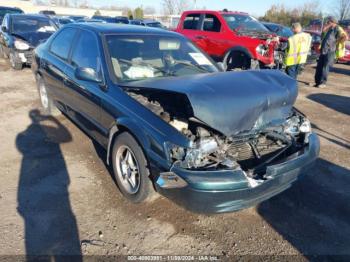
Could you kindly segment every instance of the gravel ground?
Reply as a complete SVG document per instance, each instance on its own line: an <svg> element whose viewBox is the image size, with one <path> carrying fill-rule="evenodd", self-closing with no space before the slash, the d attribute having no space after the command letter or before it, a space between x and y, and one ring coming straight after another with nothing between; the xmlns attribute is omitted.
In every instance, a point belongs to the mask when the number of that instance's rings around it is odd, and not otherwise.
<svg viewBox="0 0 350 262"><path fill-rule="evenodd" d="M302 259L312 259L316 255L350 255L350 173L349 169L350 145L350 65L336 65L327 88L320 90L307 85L312 81L314 68L309 66L301 77L297 107L310 118L321 140L321 155L314 168L309 170L307 176L288 190L256 207L233 213L207 216L195 214L185 210L165 198L160 197L146 204L134 205L127 202L120 194L103 160L105 153L64 116L53 118L42 117L36 109L40 108L34 79L29 67L21 71L13 71L5 60L0 59L0 120L0 211L0 255L64 255L68 254L101 255L218 255L223 258L241 255L298 255Z"/></svg>

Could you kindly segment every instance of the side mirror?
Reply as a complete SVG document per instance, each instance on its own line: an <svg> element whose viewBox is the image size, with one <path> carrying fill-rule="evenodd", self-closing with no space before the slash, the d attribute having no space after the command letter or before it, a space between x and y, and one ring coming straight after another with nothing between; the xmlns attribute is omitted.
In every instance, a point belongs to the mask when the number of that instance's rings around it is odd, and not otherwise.
<svg viewBox="0 0 350 262"><path fill-rule="evenodd" d="M225 71L226 71L226 69L224 63L220 62L218 62L217 65L218 66L220 70Z"/></svg>
<svg viewBox="0 0 350 262"><path fill-rule="evenodd" d="M80 80L87 81L95 83L102 83L102 80L98 73L93 69L91 68L80 67L75 70L75 77Z"/></svg>
<svg viewBox="0 0 350 262"><path fill-rule="evenodd" d="M8 31L7 28L8 27L2 26L1 29L3 32L7 32Z"/></svg>

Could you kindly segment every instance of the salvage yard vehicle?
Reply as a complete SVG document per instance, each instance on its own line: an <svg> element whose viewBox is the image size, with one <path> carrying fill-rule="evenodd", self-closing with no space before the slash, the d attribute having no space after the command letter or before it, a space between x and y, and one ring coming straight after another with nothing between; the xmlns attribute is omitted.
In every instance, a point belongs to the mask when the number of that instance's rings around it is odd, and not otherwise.
<svg viewBox="0 0 350 262"><path fill-rule="evenodd" d="M246 13L241 12L217 11L187 11L183 13L177 28L175 31L184 35L196 44L216 61L222 61L228 70L239 69L274 68L283 62L280 54L278 37L267 29L263 24L253 17Z"/></svg>
<svg viewBox="0 0 350 262"><path fill-rule="evenodd" d="M106 150L106 162L111 165L120 191L131 202L138 203L149 199L154 190L193 211L209 213L234 211L255 205L285 190L301 177L319 155L319 139L312 131L310 121L293 107L298 91L295 80L276 70L266 70L234 72L222 72L210 58L184 37L174 32L154 28L126 25L92 24L70 24L61 29L45 43L36 48L32 69L37 82L40 99L45 112L49 114L59 109Z"/></svg>
<svg viewBox="0 0 350 262"><path fill-rule="evenodd" d="M18 8L12 7L8 7L0 6L0 24L2 23L3 19L6 14L20 14L24 13L23 10L22 10Z"/></svg>
<svg viewBox="0 0 350 262"><path fill-rule="evenodd" d="M0 44L4 58L10 58L11 67L17 70L21 70L24 64L30 65L32 61L32 53L35 47L51 36L57 29L55 24L48 17L41 15L7 14L4 18L1 28L0 35Z"/></svg>

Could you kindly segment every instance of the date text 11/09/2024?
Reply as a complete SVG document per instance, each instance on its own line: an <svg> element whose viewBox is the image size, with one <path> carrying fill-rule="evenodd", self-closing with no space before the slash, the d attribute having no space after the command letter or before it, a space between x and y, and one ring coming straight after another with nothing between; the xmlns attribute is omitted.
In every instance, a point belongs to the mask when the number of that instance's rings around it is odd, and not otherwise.
<svg viewBox="0 0 350 262"><path fill-rule="evenodd" d="M168 256L154 255L143 255L141 256L128 256L127 259L129 261L218 261L221 259L217 256L206 255L192 256L180 256L172 255Z"/></svg>

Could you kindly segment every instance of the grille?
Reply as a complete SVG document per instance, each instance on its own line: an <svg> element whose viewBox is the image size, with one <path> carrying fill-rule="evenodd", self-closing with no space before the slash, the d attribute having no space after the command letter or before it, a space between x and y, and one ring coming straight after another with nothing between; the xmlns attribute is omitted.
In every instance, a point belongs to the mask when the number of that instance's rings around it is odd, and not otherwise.
<svg viewBox="0 0 350 262"><path fill-rule="evenodd" d="M254 151L252 147L249 143L249 142L253 142L253 140L246 142L236 142L231 144L228 150L229 154L235 157L236 160L239 161L253 160L256 159ZM263 139L266 141L263 141L259 139L257 144L256 145L256 149L259 154L262 158L266 157L275 152L277 153L279 150L285 147L285 145L280 145L273 141L268 139Z"/></svg>

